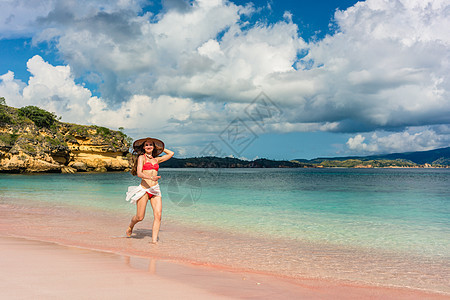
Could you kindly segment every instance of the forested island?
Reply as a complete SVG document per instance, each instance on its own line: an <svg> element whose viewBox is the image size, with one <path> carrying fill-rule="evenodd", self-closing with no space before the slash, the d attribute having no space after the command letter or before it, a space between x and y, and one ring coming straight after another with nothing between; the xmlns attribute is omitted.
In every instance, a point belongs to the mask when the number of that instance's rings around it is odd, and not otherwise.
<svg viewBox="0 0 450 300"><path fill-rule="evenodd" d="M60 122L56 115L34 106L28 106L17 109L6 105L4 98L0 98L0 172L9 173L55 172L64 173L71 173L89 171L101 172L112 171L125 171L129 169L129 163L128 158L131 139L121 132L95 125L87 126Z"/></svg>
<svg viewBox="0 0 450 300"><path fill-rule="evenodd" d="M165 163L163 167L174 168L267 168L450 168L450 147L429 151L411 153L411 155L418 156L410 159L402 158L405 154L399 154L398 159L390 153L391 159L385 158L382 156L375 158L371 156L354 158L355 157L318 158L310 160L298 159L287 161L272 160L263 158L250 161L227 157L223 158L217 157L173 158ZM438 153L439 157L434 156Z"/></svg>

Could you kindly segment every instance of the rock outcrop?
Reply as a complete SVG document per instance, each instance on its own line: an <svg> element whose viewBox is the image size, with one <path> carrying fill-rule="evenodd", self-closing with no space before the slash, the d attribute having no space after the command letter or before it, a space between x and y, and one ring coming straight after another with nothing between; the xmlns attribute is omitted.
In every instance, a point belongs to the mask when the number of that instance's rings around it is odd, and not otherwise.
<svg viewBox="0 0 450 300"><path fill-rule="evenodd" d="M125 171L129 169L128 151L130 144L130 139L120 131L114 131L104 127L79 125L59 122L55 119L50 125L38 126L36 122L25 116L20 114L20 110L0 104L0 172L18 173L31 172L59 172L70 173L88 171L104 172L109 171Z"/></svg>

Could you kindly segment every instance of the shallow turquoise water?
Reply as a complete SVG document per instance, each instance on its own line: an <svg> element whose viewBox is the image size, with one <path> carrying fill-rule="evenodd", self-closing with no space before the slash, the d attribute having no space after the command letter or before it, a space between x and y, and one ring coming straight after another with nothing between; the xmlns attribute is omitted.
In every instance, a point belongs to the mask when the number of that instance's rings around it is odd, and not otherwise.
<svg viewBox="0 0 450 300"><path fill-rule="evenodd" d="M449 257L450 233L450 170L437 169L160 169L164 206L164 219L234 233L242 233L257 237L274 237L355 247L371 248L432 257ZM139 179L127 173L87 174L74 174L9 175L0 173L0 201L15 201L12 199L27 199L34 204L72 205L132 215L135 208L124 200L127 186L139 184Z"/></svg>

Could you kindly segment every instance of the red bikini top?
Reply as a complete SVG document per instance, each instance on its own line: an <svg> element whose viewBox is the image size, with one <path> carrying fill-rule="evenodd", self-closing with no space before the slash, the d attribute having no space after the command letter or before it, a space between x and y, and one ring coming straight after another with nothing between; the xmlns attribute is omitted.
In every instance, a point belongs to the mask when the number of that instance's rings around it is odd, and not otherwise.
<svg viewBox="0 0 450 300"><path fill-rule="evenodd" d="M157 163L154 164L150 162L145 162L143 166L142 170L154 170L158 171L159 169L159 164Z"/></svg>

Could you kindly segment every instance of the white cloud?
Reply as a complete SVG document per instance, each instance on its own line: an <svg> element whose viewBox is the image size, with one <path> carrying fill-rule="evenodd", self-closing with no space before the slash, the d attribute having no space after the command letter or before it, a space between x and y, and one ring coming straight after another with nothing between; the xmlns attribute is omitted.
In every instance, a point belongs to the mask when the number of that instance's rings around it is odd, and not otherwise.
<svg viewBox="0 0 450 300"><path fill-rule="evenodd" d="M28 70L31 74L28 84L22 91L22 104L16 103L15 106L36 105L41 107L49 111L54 112L58 115L64 116L65 120L72 122L83 120L87 114L86 104L92 96L91 92L86 88L80 85L75 84L73 75L69 66L53 66L46 62L39 56L36 55L27 62Z"/></svg>
<svg viewBox="0 0 450 300"><path fill-rule="evenodd" d="M61 121L85 124L94 124L114 128L123 127L128 130L146 132L158 132L162 134L169 134L178 135L179 127L183 127L183 123L193 114L202 110L201 105L186 98L180 98L163 95L157 98L152 98L146 95L135 95L121 103L120 107L116 108L111 107L104 99L93 96L89 90L81 85L75 83L70 66L53 66L46 62L39 56L35 56L26 63L31 76L27 84L14 78L14 74L10 72L0 76L0 95L5 96L8 106L21 107L31 105L38 106L63 117ZM200 127L196 131L202 131Z"/></svg>
<svg viewBox="0 0 450 300"><path fill-rule="evenodd" d="M225 54L220 50L220 45L216 40L210 39L197 49L199 54L207 57L213 60L216 59L220 59Z"/></svg>
<svg viewBox="0 0 450 300"><path fill-rule="evenodd" d="M121 127L133 129L140 128L145 128L160 132L163 131L173 131L178 124L176 121L184 121L188 118L189 113L198 106L188 99L165 96L161 96L155 99L144 95L134 95L129 101L125 102L117 109L111 109L102 99L96 98L91 98L88 103L90 108L90 115L89 122L96 124L100 124L114 128ZM171 126L171 121L175 121L172 125Z"/></svg>
<svg viewBox="0 0 450 300"><path fill-rule="evenodd" d="M53 6L53 1L29 0L2 0L0 4L0 39L5 38L13 38L19 36L32 36L39 29L34 25L37 18L45 16L49 13Z"/></svg>
<svg viewBox="0 0 450 300"><path fill-rule="evenodd" d="M416 151L423 151L443 147L448 147L450 144L450 133L440 133L432 128L422 128L420 132L413 132L418 130L407 130L403 132L387 134L385 133L381 136L378 135L381 133L375 133L368 137L358 134L352 138L349 138L346 144L348 149L354 153L363 153L367 154L382 153L394 153Z"/></svg>
<svg viewBox="0 0 450 300"><path fill-rule="evenodd" d="M14 74L12 71L8 71L7 73L0 76L0 95L5 98L8 105L14 106L18 105L19 107L23 105L21 93L23 89L26 85L21 81L14 78Z"/></svg>
<svg viewBox="0 0 450 300"><path fill-rule="evenodd" d="M53 66L43 60L40 56L36 55L30 59L27 64L28 70L31 75L28 84L14 78L14 74L10 72L0 76L0 92L6 99L8 105L16 107L21 107L30 105L37 106L62 116L64 121L69 122L84 122L88 119L89 111L88 102L96 99L87 88L75 83L74 78L70 66Z"/></svg>
<svg viewBox="0 0 450 300"><path fill-rule="evenodd" d="M42 29L46 29L49 24L41 24L44 19L53 22L67 22L71 19L81 19L101 11L107 13L123 12L126 11L137 13L141 12L141 7L147 1L143 0L120 0L116 1L104 0L89 1L91 0L66 0L62 1L56 0L1 0L0 6L0 38L29 37L39 33Z"/></svg>
<svg viewBox="0 0 450 300"><path fill-rule="evenodd" d="M137 8L127 10L117 5L105 12L92 4L81 12L72 5L64 5L65 10L75 10L74 17L61 21L62 8L57 5L47 19L49 26L37 39L43 40L56 38L59 51L71 66L76 75L89 79L95 74L102 79L101 87L102 97L109 103L117 103L136 95L146 95L152 98L168 95L191 99L196 102L226 102L249 103L262 90L269 94L286 112L282 119L274 120L274 129L281 122L285 124L283 130L300 131L310 128L347 132L373 130L378 128L395 129L407 126L450 122L449 83L449 33L437 25L449 23L446 13L450 6L443 1L370 0L358 3L345 11L338 11L334 17L340 31L319 41L307 43L298 36L298 29L288 16L274 24L257 23L251 24L241 22L241 15L257 12L254 8L238 6L230 2L219 1L196 1L184 9L169 9L154 16L136 14ZM302 60L298 60L299 52L309 52Z"/></svg>
<svg viewBox="0 0 450 300"><path fill-rule="evenodd" d="M385 0L369 0L371 1L359 2L345 11L338 11L335 16L343 33L353 33L360 36L367 34L370 39L382 40L387 39L397 41L406 46L410 47L416 43L441 41L443 43L448 45L450 41L450 32L444 28L450 27L450 21L448 17L449 3L445 0L435 0L431 1L415 0L397 0L393 1Z"/></svg>
<svg viewBox="0 0 450 300"><path fill-rule="evenodd" d="M312 63L308 71L315 80L314 84L318 87L304 105L302 110L314 120L336 118L341 124L337 130L345 131L368 130L379 128L392 128L415 125L445 122L450 122L449 83L449 34L432 30L439 24L445 24L449 22L446 16L450 6L442 1L437 1L440 5L422 5L426 2L430 4L434 1L424 1L412 6L411 1L368 1L359 3L345 11L336 13L336 21L341 31L332 36L328 36L317 43L311 44L310 52L297 67L307 66L307 62Z"/></svg>

